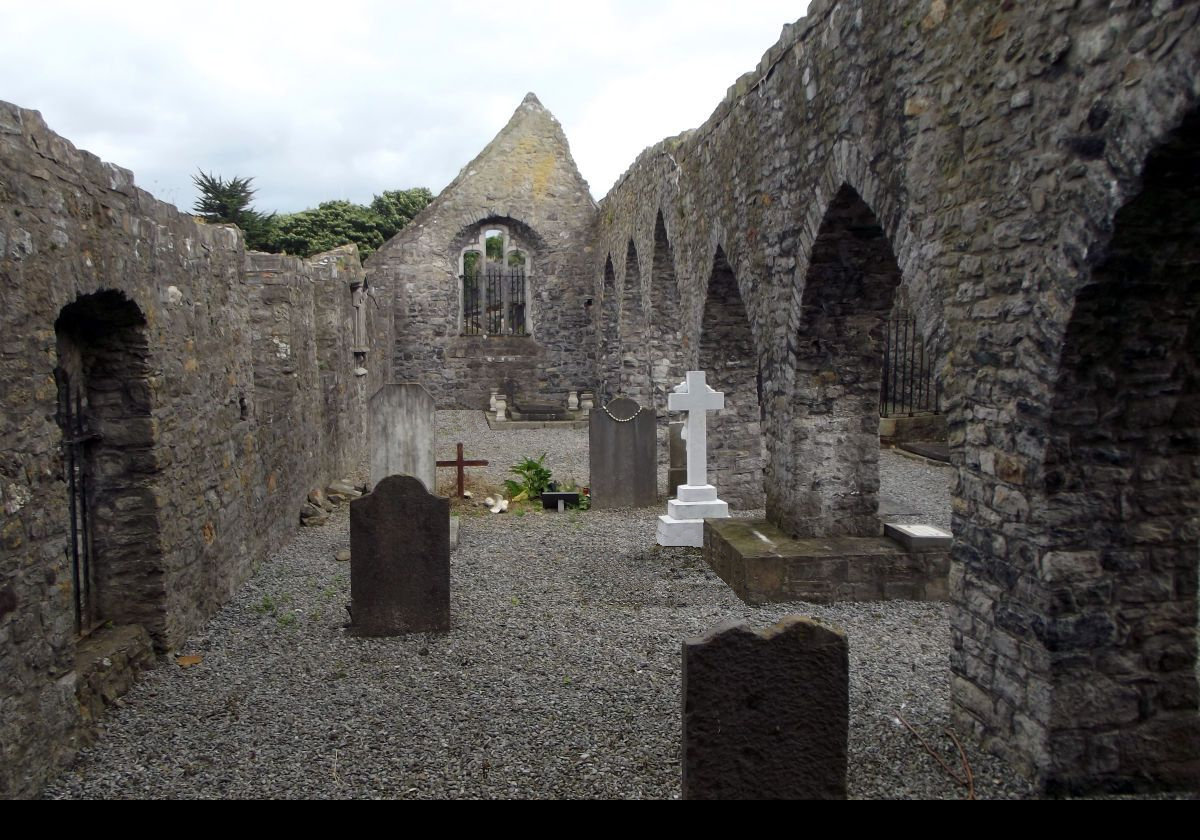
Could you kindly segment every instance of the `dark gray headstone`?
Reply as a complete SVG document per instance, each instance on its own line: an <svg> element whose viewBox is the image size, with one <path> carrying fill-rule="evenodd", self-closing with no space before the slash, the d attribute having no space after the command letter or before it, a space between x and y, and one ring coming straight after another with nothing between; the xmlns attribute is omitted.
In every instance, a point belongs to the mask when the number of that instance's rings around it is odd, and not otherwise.
<svg viewBox="0 0 1200 840"><path fill-rule="evenodd" d="M687 483L686 442L683 438L684 421L673 421L668 424L669 459L668 464L668 497L674 497L679 486Z"/></svg>
<svg viewBox="0 0 1200 840"><path fill-rule="evenodd" d="M591 505L596 509L653 506L657 500L656 422L653 410L639 407L639 403L621 396L602 408L589 412L589 449Z"/></svg>
<svg viewBox="0 0 1200 840"><path fill-rule="evenodd" d="M412 475L421 480L430 492L436 492L436 416L434 400L428 391L417 382L383 385L369 400L369 486L373 488L382 478L393 475Z"/></svg>
<svg viewBox="0 0 1200 840"><path fill-rule="evenodd" d="M351 633L363 636L385 636L450 629L450 578L449 569L450 535L449 500L428 493L420 480L410 476L390 476L379 482L371 493L350 502L351 572Z"/></svg>
<svg viewBox="0 0 1200 840"><path fill-rule="evenodd" d="M848 648L844 634L799 616L790 616L762 632L754 632L743 623L724 622L703 637L683 643L683 798L688 799L845 799L846 790L848 721Z"/></svg>

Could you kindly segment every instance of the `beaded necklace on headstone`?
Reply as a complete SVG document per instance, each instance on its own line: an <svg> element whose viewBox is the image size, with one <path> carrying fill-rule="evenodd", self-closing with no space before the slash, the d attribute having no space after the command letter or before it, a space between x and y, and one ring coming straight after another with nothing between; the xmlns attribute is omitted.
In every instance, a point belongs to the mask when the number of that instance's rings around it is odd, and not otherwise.
<svg viewBox="0 0 1200 840"><path fill-rule="evenodd" d="M606 405L601 407L606 415L616 422L621 423L625 423L633 421L645 408L639 404L637 410L627 418L618 418L611 413Z"/></svg>

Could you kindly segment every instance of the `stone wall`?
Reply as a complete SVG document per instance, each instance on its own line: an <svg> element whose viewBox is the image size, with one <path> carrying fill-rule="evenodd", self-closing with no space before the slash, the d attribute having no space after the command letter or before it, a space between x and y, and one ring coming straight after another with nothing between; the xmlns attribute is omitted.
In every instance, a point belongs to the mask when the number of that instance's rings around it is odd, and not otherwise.
<svg viewBox="0 0 1200 840"><path fill-rule="evenodd" d="M1141 280L1138 305L1124 308L1105 297L1100 316L1088 314L1094 273L1110 245L1119 209L1138 194L1147 157L1157 147L1189 148L1171 134L1200 101L1200 33L1196 2L1114 3L1075 0L1038 4L953 3L942 0L816 2L736 84L704 125L647 149L601 203L592 275L597 296L629 276L627 254L650 254L665 234L677 283L682 334L672 358L656 360L655 372L697 363L711 304L732 298L727 274L713 269L719 255L735 279L752 345L741 352L744 365L757 367L762 417L736 410L752 394L749 375L729 387L729 436L763 423L766 451L763 492L770 519L796 536L877 534L877 401L882 347L880 319L901 295L915 313L924 343L937 360L957 478L953 501L953 695L959 726L1055 790L1193 784L1197 777L1195 540L1197 510L1178 457L1169 471L1160 459L1169 451L1192 463L1192 377L1184 361L1197 327L1188 293L1158 291L1165 280ZM1084 428L1109 442L1085 447L1094 456L1075 481L1114 489L1062 496L1054 465ZM1127 380L1136 396L1113 413L1069 410L1069 401ZM1103 359L1116 370L1143 356L1146 370L1096 384L1075 384L1071 370ZM1146 474L1170 478L1171 491L1138 484L1118 492L1117 482L1140 462ZM1065 511L1105 531L1087 553L1079 529L1060 534ZM1193 222L1196 199L1178 191L1153 206ZM1182 258L1159 276L1191 289L1196 263ZM1196 178L1195 145L1173 165L1174 179ZM745 452L729 458L714 450L715 474L736 475ZM1111 311L1138 322L1121 344L1113 336ZM1146 275L1149 249L1120 264L1123 274ZM1074 347L1069 332L1072 315L1089 319ZM1187 239L1175 225L1152 241Z"/></svg>
<svg viewBox="0 0 1200 840"><path fill-rule="evenodd" d="M136 187L129 172L103 162L50 132L39 114L0 102L0 329L6 337L0 352L0 690L0 797L30 794L52 768L73 755L84 721L75 693L75 628L68 501L57 367L71 376L92 436L83 449L91 482L95 622L142 625L160 650L173 647L226 600L258 560L287 540L308 490L353 471L365 449L364 397L385 379L386 362L377 348L390 347L390 319L373 313L367 325L373 342L365 376L355 376L349 326L353 319L349 281L363 277L354 251L340 251L308 261L245 254L240 234L230 227L202 225Z"/></svg>
<svg viewBox="0 0 1200 840"><path fill-rule="evenodd" d="M490 389L512 381L518 403L548 402L565 408L568 391L590 386L592 368L589 272L595 203L571 156L559 122L530 93L501 132L418 217L370 258L367 265L368 282L393 287L396 337L393 382L419 382L431 392L439 408L488 408ZM490 228L504 229L528 256L528 335L465 335L462 314L461 252Z"/></svg>

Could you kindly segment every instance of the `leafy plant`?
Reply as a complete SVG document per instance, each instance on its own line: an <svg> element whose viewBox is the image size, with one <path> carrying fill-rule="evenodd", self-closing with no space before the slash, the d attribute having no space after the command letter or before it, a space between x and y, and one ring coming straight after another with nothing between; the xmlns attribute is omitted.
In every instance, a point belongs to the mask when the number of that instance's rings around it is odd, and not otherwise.
<svg viewBox="0 0 1200 840"><path fill-rule="evenodd" d="M265 214L251 208L250 203L256 191L252 186L253 178L234 177L228 180L201 170L191 178L198 191L198 197L193 208L194 212L209 222L234 224L243 230L247 249L255 250L270 250L273 245L275 214Z"/></svg>
<svg viewBox="0 0 1200 840"><path fill-rule="evenodd" d="M538 498L548 485L552 477L552 472L542 464L547 454L543 453L538 459L527 458L511 467L510 471L520 477L520 481L508 479L504 482L506 490L512 500L529 499Z"/></svg>

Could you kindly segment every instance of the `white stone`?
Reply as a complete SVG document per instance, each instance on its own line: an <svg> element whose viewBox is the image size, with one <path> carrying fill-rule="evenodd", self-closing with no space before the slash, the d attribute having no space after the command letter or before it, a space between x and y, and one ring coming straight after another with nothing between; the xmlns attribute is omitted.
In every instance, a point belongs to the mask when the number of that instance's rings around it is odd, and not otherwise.
<svg viewBox="0 0 1200 840"><path fill-rule="evenodd" d="M728 504L718 498L717 488L707 482L707 444L706 413L724 408L724 395L707 386L704 371L689 371L685 381L674 388L668 397L668 409L672 411L687 411L687 416L683 436L687 441L687 484L677 487L676 498L668 501L668 515L658 517L657 539L658 545L702 547L704 518L729 518Z"/></svg>
<svg viewBox="0 0 1200 840"><path fill-rule="evenodd" d="M703 519L687 520L674 519L667 515L660 515L657 530L657 544L664 546L680 546L703 547Z"/></svg>

